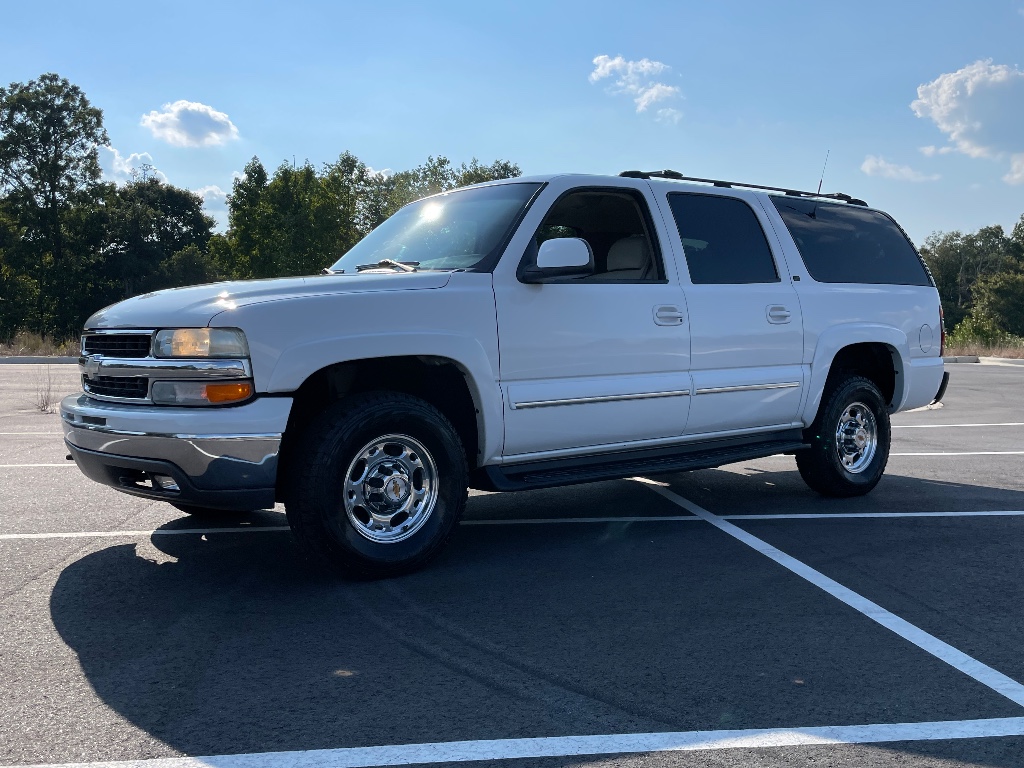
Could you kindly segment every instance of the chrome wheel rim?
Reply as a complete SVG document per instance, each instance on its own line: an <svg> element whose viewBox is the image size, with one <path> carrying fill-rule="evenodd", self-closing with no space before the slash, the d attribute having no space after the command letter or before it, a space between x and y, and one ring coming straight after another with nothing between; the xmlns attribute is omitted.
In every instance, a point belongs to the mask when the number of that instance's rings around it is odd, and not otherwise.
<svg viewBox="0 0 1024 768"><path fill-rule="evenodd" d="M847 406L840 418L836 431L836 443L839 460L846 471L856 474L864 471L871 462L877 450L878 434L875 416L868 406L858 401Z"/></svg>
<svg viewBox="0 0 1024 768"><path fill-rule="evenodd" d="M344 508L349 522L358 533L370 541L389 544L403 541L414 535L428 520L436 504L438 493L438 476L434 460L423 444L410 436L394 434L375 438L358 451L345 472L343 487Z"/></svg>

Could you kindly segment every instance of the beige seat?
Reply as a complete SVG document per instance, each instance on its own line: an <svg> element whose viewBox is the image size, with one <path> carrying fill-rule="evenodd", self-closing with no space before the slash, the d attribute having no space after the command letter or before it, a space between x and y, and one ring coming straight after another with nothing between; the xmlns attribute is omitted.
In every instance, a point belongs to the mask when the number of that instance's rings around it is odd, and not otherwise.
<svg viewBox="0 0 1024 768"><path fill-rule="evenodd" d="M649 275L651 263L651 255L646 238L642 235L634 235L617 240L609 250L607 260L607 270L604 274L594 276L603 279L636 280L646 279Z"/></svg>

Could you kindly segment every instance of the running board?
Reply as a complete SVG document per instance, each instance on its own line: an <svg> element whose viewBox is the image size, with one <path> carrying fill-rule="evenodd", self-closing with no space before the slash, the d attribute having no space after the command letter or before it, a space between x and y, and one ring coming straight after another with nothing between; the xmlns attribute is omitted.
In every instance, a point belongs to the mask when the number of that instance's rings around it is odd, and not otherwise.
<svg viewBox="0 0 1024 768"><path fill-rule="evenodd" d="M510 465L490 465L483 467L475 473L473 487L483 490L514 491L552 487L635 476L714 468L722 465L806 449L810 447L800 439L800 429L788 434L784 437L754 442L721 441L690 446L682 451L678 448L605 454L593 456Z"/></svg>

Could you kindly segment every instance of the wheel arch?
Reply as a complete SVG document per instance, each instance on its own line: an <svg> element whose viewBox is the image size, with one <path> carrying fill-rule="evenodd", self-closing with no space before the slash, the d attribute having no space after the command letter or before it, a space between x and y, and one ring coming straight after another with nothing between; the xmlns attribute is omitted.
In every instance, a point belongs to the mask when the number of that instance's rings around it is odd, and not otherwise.
<svg viewBox="0 0 1024 768"><path fill-rule="evenodd" d="M428 355L404 355L340 361L326 365L310 373L293 392L294 401L282 442L280 459L283 465L294 455L301 435L319 414L331 404L353 394L372 391L395 391L418 397L436 407L454 426L463 444L468 464L473 468L479 465L490 443L495 439L486 426L484 398L476 384L476 380L464 366L452 358Z"/></svg>
<svg viewBox="0 0 1024 768"><path fill-rule="evenodd" d="M810 424L816 416L824 395L840 373L848 372L863 376L874 382L879 389L890 413L898 411L906 396L909 349L906 335L897 329L887 326L864 324L853 326L838 326L820 338L811 368L810 394L803 409L802 418L805 424Z"/></svg>

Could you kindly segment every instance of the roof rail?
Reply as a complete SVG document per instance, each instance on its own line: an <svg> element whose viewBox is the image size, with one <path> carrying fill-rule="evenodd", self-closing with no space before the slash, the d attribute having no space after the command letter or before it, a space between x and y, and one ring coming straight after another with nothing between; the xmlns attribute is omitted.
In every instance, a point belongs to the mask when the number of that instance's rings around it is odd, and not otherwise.
<svg viewBox="0 0 1024 768"><path fill-rule="evenodd" d="M731 188L736 187L777 192L781 192L788 196L816 198L822 198L841 201L852 205L867 206L866 202L842 193L818 193L801 191L784 188L737 182L717 180L693 177L687 177L676 171L666 169L658 171L645 171L629 170L619 173L620 177L644 179L657 178L710 184L716 187L725 188Z"/></svg>

